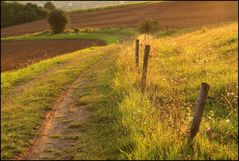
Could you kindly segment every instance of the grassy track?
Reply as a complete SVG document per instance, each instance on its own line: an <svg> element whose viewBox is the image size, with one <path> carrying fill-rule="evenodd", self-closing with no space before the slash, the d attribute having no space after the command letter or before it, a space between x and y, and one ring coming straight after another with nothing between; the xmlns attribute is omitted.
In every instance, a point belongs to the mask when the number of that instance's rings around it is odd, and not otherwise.
<svg viewBox="0 0 239 161"><path fill-rule="evenodd" d="M41 62L26 68L14 72L2 73L1 86L2 109L1 127L2 133L1 159L7 159L27 150L43 119L46 112L51 110L58 96L82 73L85 79L91 80L89 84L85 86L84 91L76 88L75 95L79 98L75 104L91 104L91 108L88 109L92 114L88 121L82 124L73 126L83 129L77 137L69 138L75 140L74 146L64 153L75 159L206 159L238 159L238 76L238 23L229 23L221 26L196 30L188 33L181 32L163 33L158 34L159 39L149 38L144 43L151 45L147 82L147 89L144 95L141 94L139 84L141 75L135 67L134 44L114 45L87 49ZM186 144L188 132L192 119L194 103L197 97L200 82L208 82L211 86L210 92L200 130L194 142L193 149L187 149ZM102 57L111 53L111 56L91 71L83 73L84 69L89 67ZM140 68L142 67L143 45L140 49ZM14 93L16 86L26 87L18 89L19 94ZM56 152L55 158L62 159ZM141 43L144 36L139 36ZM55 139L61 137L57 135Z"/></svg>
<svg viewBox="0 0 239 161"><path fill-rule="evenodd" d="M101 65L94 68L94 72L85 73L85 77L91 81L88 85L84 87L84 93L80 88L74 92L76 92L76 96L80 98L76 103L79 104L88 104L92 105L88 109L93 114L87 122L81 124L80 128L84 129L84 133L80 132L75 140L76 142L75 146L71 149L70 153L73 155L73 159L81 160L82 158L87 159L98 159L102 160L111 159L125 159L125 157L121 155L121 149L128 150L131 143L131 139L129 135L129 130L121 124L121 114L118 107L118 104L120 100L120 97L117 92L112 88L113 82L116 73L115 58L119 55L117 54L105 60Z"/></svg>
<svg viewBox="0 0 239 161"><path fill-rule="evenodd" d="M40 126L41 123L44 118L44 113L52 109L54 103L62 91L66 90L67 86L73 82L77 77L81 73L100 58L110 52L116 52L117 47L113 45L103 48L92 48L76 52L68 55L57 57L51 60L46 60L15 72L6 73L2 73L1 76L2 93L1 98L4 102L1 101L2 112L1 123L1 139L2 143L1 150L1 159L8 159L21 152L25 151L27 147L31 146L31 140L36 134L37 130ZM25 88L22 88L17 95L13 92L17 85L17 84L25 84ZM47 76L41 75L41 71L46 72L47 70L51 70ZM32 83L29 83L28 81L34 78L36 80ZM64 65L60 67L58 64L64 62ZM14 94L14 100L11 98Z"/></svg>

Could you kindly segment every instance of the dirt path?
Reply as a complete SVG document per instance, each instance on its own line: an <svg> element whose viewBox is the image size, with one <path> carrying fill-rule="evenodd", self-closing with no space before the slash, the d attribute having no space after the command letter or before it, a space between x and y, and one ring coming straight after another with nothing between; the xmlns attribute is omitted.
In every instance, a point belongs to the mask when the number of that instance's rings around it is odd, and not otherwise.
<svg viewBox="0 0 239 161"><path fill-rule="evenodd" d="M88 110L92 104L87 104L83 102L76 104L76 100L80 98L76 94L76 92L82 95L92 95L92 86L94 86L96 82L95 81L100 77L100 73L96 73L97 69L107 68L108 63L104 63L111 61L112 54L108 54L108 55L102 58L82 73L74 83L72 83L68 90L63 93L58 99L53 111L47 114L46 118L41 127L37 138L35 138L34 144L30 151L25 155L24 159L29 159L33 160L38 159L73 159L74 156L68 151L71 147L75 145L75 137L77 140L79 133L84 133L84 129L82 129L81 124L88 120L92 113ZM84 89L90 89L90 92L86 90Z"/></svg>

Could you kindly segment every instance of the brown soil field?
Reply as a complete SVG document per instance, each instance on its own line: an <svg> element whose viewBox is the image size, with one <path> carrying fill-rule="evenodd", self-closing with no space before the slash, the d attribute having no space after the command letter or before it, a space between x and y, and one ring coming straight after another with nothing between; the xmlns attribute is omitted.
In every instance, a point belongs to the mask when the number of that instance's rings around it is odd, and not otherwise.
<svg viewBox="0 0 239 161"><path fill-rule="evenodd" d="M121 8L84 13L74 14L70 16L70 22L68 26L69 28L78 27L98 27L121 26L136 26L138 22L144 19L152 18L160 21L162 28L179 28L194 27L230 21L238 19L238 1L180 1L178 2L169 2L151 3L143 4ZM44 30L49 29L49 26L46 20L40 20L32 22L14 26L1 29L2 36L9 36L18 35L37 32Z"/></svg>
<svg viewBox="0 0 239 161"><path fill-rule="evenodd" d="M5 71L9 70L18 69L37 62L40 60L50 58L77 50L90 47L91 46L98 46L105 45L105 42L98 41L92 40L76 40L73 39L69 40L33 40L11 41L1 41L1 71Z"/></svg>

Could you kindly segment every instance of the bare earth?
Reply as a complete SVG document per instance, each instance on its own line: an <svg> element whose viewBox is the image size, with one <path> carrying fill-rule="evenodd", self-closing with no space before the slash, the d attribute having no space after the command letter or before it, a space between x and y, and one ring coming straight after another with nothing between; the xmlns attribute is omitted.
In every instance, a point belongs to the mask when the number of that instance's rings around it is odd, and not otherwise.
<svg viewBox="0 0 239 161"><path fill-rule="evenodd" d="M21 68L39 61L40 60L71 52L92 46L98 46L105 45L105 43L100 41L92 40L26 40L22 41L1 41L1 71L3 71Z"/></svg>
<svg viewBox="0 0 239 161"><path fill-rule="evenodd" d="M118 26L136 26L139 21L145 19L151 18L159 20L162 27L176 28L180 28L200 26L234 20L238 19L238 1L181 1L179 2L168 2L143 4L134 6L130 6L122 8L87 13L83 13L75 14L70 16L70 22L69 27L95 27ZM1 29L1 33L2 37L7 36L20 35L24 34L29 33L39 32L43 30L49 29L48 23L44 19L39 21L32 22Z"/></svg>

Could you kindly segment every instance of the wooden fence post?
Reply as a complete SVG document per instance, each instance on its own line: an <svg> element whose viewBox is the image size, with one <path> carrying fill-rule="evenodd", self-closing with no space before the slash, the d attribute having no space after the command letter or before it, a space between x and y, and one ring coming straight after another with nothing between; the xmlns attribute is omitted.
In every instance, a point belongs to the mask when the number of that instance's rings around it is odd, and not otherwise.
<svg viewBox="0 0 239 161"><path fill-rule="evenodd" d="M136 42L135 55L136 61L136 65L138 68L139 64L139 39L137 39Z"/></svg>
<svg viewBox="0 0 239 161"><path fill-rule="evenodd" d="M144 57L143 68L141 82L141 88L142 94L144 92L146 85L146 81L147 71L148 61L150 50L150 45L146 45L145 48Z"/></svg>
<svg viewBox="0 0 239 161"><path fill-rule="evenodd" d="M196 102L194 116L192 124L190 131L190 138L188 139L192 140L193 140L193 139L196 135L199 130L200 124L201 122L204 109L207 97L210 86L206 83L201 83L200 92L199 90L199 95Z"/></svg>

